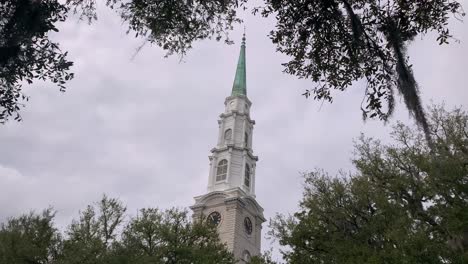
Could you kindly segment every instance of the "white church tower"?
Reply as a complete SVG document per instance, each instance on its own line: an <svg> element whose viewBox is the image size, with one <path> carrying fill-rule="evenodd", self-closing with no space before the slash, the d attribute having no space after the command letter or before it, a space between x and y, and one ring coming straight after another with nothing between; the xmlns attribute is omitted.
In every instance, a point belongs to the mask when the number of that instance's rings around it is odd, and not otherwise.
<svg viewBox="0 0 468 264"><path fill-rule="evenodd" d="M261 248L261 232L262 224L265 220L263 213L263 208L255 201L255 170L258 157L253 155L252 145L253 139L253 129L255 121L250 118L251 101L247 98L246 79L245 36L243 36L237 68L231 95L225 99L225 109L218 120L219 128L219 133L216 146L211 150L207 194L195 197L195 205L191 206L195 218L203 216L211 223L217 226L221 241L225 243L240 263L247 263L251 256L259 255Z"/></svg>

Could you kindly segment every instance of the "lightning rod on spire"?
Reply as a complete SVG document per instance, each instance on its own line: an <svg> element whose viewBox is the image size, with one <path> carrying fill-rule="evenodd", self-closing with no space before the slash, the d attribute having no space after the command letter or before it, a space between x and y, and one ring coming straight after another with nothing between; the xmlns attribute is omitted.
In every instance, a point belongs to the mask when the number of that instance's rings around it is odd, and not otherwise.
<svg viewBox="0 0 468 264"><path fill-rule="evenodd" d="M244 30L242 40L242 45L245 45L246 37L246 27L244 24Z"/></svg>

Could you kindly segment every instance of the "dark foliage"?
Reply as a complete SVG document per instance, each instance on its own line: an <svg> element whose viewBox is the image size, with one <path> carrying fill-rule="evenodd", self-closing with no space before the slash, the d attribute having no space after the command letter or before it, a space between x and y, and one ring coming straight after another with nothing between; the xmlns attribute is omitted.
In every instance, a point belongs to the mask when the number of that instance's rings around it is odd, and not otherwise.
<svg viewBox="0 0 468 264"><path fill-rule="evenodd" d="M203 264L207 263L218 264L234 264L233 256L227 250L224 244L220 242L216 228L208 225L205 221L200 221L192 222L188 215L187 211L183 211L172 209L166 211L162 211L155 209L142 209L137 217L132 219L123 234L123 255L129 256L128 263L146 263Z"/></svg>
<svg viewBox="0 0 468 264"><path fill-rule="evenodd" d="M35 214L31 213L17 218L13 218L0 226L0 264L11 264L52 263L57 256L60 246L61 237L57 231L53 226L52 221L55 214L49 209L40 214Z"/></svg>
<svg viewBox="0 0 468 264"><path fill-rule="evenodd" d="M139 264L235 264L233 256L220 241L216 229L204 221L198 222L192 222L186 210L171 209L163 211L154 208L142 209L137 216L126 219L126 209L119 200L105 197L97 204L88 206L68 228L66 234L62 235L54 226L53 221L54 214L48 209L41 216L33 213L16 218L12 218L0 227L0 264L122 264L126 263Z"/></svg>
<svg viewBox="0 0 468 264"><path fill-rule="evenodd" d="M58 44L51 41L48 37L49 32L57 32L57 22L64 21L70 11L77 13L90 22L97 18L95 0L68 0L64 3L57 0L8 0L0 2L0 123L6 122L10 116L16 115L15 119L20 120L19 110L28 97L23 94L22 89L25 83L31 84L36 80L47 80L57 84L61 91L65 91L65 83L74 77L69 71L72 63L66 60L67 53L60 50ZM156 44L166 50L168 55L175 53L183 55L191 48L194 41L213 37L219 40L224 39L226 43L231 43L228 37L228 33L232 28L233 23L241 22L235 15L240 1L217 0L205 1L196 0L188 1L176 1L168 0L160 1L138 0L127 1L121 0L108 0L104 3L109 7L116 10L128 27L127 33L134 33L136 37L142 37L146 43Z"/></svg>
<svg viewBox="0 0 468 264"><path fill-rule="evenodd" d="M155 44L167 51L167 56L175 53L183 55L192 47L194 41L215 37L218 41L224 38L226 43L231 43L228 37L228 32L233 29L233 24L241 21L236 15L236 11L239 6L243 4L247 0L193 0L183 1L163 0L159 1L145 0L106 0L106 5L118 12L121 17L128 25L128 33L133 32L136 37L140 36L150 43ZM80 14L81 18L86 18L90 22L97 18L95 0L67 0L68 4L74 7L74 11Z"/></svg>
<svg viewBox="0 0 468 264"><path fill-rule="evenodd" d="M55 24L66 19L67 7L55 0L43 0L39 1L29 0L15 0L13 1L1 1L0 6L0 123L7 121L10 116L14 116L18 120L22 119L18 113L23 101L28 99L22 92L22 85L26 82L30 84L35 80L48 80L58 85L61 91L65 90L64 84L74 76L68 71L73 64L66 59L67 53L60 50L58 44L51 41L48 36L51 31L58 31Z"/></svg>
<svg viewBox="0 0 468 264"><path fill-rule="evenodd" d="M291 217L277 216L271 223L273 230L272 235L279 239L279 243L291 249L283 253L289 263L431 263L468 263L468 114L458 109L448 112L439 107L431 110L428 120L431 127L431 135L434 139L433 145L430 149L422 131L413 130L402 124L396 125L392 135L396 142L391 145L383 145L377 140L362 137L356 145L356 155L353 160L357 171L351 175L339 175L334 178L319 170L305 175L306 179L304 197L300 204L301 209Z"/></svg>
<svg viewBox="0 0 468 264"><path fill-rule="evenodd" d="M309 78L318 84L316 88L306 91L305 96L332 101L332 90L345 90L358 80L365 80L367 84L362 110L364 117L378 117L386 121L392 113L394 106L394 90L398 91L403 96L406 106L428 136L429 128L418 93L418 88L406 52L406 47L411 40L430 31L435 31L439 34L438 39L440 44L447 43L451 36L447 27L450 14L462 14L460 5L457 1L445 0L384 1L372 0L266 0L266 7L255 9L265 16L275 16L277 23L270 36L278 51L292 57L291 61L284 64L285 72L303 78Z"/></svg>
<svg viewBox="0 0 468 264"><path fill-rule="evenodd" d="M378 1L374 0L264 0L265 6L252 10L266 16L275 16L277 23L270 36L278 51L289 56L291 60L284 64L286 73L313 80L318 85L313 89L307 90L304 95L315 99L333 101L333 90L344 91L353 84L362 80L367 83L364 99L361 107L364 118L379 118L387 121L393 112L395 91L401 94L408 109L417 122L424 130L429 141L430 130L418 92L418 86L405 48L416 37L433 30L438 33L438 43L445 44L451 37L448 28L449 15L464 15L458 2L451 0ZM68 0L62 5L56 0L5 0L0 5L0 73L0 122L4 122L10 116L18 113L22 100L27 99L22 93L22 80L31 83L34 79L53 80L63 91L65 82L74 76L68 72L71 65L65 58L66 54L60 51L57 44L47 38L47 32L56 31L55 23L65 19L69 9L90 22L97 19L96 0ZM142 38L144 42L156 45L167 51L167 55L178 54L183 56L197 40L213 38L231 43L227 33L241 20L237 17L237 9L246 7L246 0L190 0L184 1L162 0L106 0L102 2L117 12L128 27L126 32Z"/></svg>

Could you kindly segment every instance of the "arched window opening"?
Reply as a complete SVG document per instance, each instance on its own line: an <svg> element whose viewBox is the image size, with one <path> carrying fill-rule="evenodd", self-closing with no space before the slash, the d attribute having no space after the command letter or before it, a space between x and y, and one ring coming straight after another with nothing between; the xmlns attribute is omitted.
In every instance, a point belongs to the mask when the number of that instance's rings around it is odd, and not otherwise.
<svg viewBox="0 0 468 264"><path fill-rule="evenodd" d="M245 133L244 137L244 141L245 147L248 147L248 143L249 139L248 133Z"/></svg>
<svg viewBox="0 0 468 264"><path fill-rule="evenodd" d="M224 134L224 138L227 142L228 141L232 140L232 129L227 129Z"/></svg>
<svg viewBox="0 0 468 264"><path fill-rule="evenodd" d="M226 179L227 175L227 173L228 163L226 159L222 159L218 164L216 176L216 181L222 181Z"/></svg>
<svg viewBox="0 0 468 264"><path fill-rule="evenodd" d="M242 254L242 257L245 262L248 263L251 261L251 256L249 252L250 251L244 250Z"/></svg>
<svg viewBox="0 0 468 264"><path fill-rule="evenodd" d="M250 187L250 168L248 164L245 165L245 170L244 185L248 187Z"/></svg>

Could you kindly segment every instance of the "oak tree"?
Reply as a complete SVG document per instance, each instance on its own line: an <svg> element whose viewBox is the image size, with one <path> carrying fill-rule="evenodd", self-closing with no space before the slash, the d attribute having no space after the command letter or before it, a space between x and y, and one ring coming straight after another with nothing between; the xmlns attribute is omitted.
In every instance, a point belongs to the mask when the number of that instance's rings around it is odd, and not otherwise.
<svg viewBox="0 0 468 264"><path fill-rule="evenodd" d="M67 53L60 50L59 44L50 40L49 33L58 31L57 23L63 21L67 18L68 7L55 0L8 0L0 2L0 123L6 122L10 116L14 116L16 120L21 120L19 113L20 108L28 98L22 91L22 86L26 83L30 84L37 80L48 81L57 84L61 91L65 91L65 83L73 78L73 73L69 72L73 62L67 61Z"/></svg>
<svg viewBox="0 0 468 264"><path fill-rule="evenodd" d="M388 120L394 109L395 93L401 94L408 110L425 132L426 138L430 141L429 127L419 94L419 90L406 49L412 40L431 31L438 33L437 41L441 44L448 43L452 38L447 24L452 16L459 19L464 15L460 3L453 0L415 0L411 1L347 0L264 0L262 6L250 9L254 14L261 13L264 17L274 16L276 24L269 36L279 51L291 59L284 64L286 73L311 80L317 85L303 93L316 99L333 101L333 90L343 91L355 84L365 83L363 103L361 107L364 118L377 118ZM48 41L47 32L57 31L56 23L65 19L70 11L91 22L97 18L96 0L68 0L64 3L56 0L6 0L0 7L0 107L3 113L0 117L0 121L5 121L8 116L18 112L22 96L21 85L23 80L30 82L36 79L50 79L64 89L65 82L73 77L69 70L71 63L65 59L66 53L61 53L57 44ZM241 22L237 15L238 9L248 9L247 0L195 0L181 1L163 0L159 1L145 0L105 0L104 4L116 11L127 27L127 32L144 39L146 43L154 44L167 51L167 55L176 54L184 55L196 41L212 38L231 43L228 34L235 24Z"/></svg>
<svg viewBox="0 0 468 264"><path fill-rule="evenodd" d="M254 9L264 16L274 16L277 22L275 28L271 31L270 36L278 51L289 56L291 61L284 63L286 73L313 80L318 86L305 92L304 96L333 101L333 90L343 91L362 80L366 83L362 108L363 118L376 117L387 121L394 109L394 96L396 92L402 95L407 108L429 138L429 128L419 94L418 87L406 50L409 43L418 36L422 36L431 31L437 32L439 44L447 44L451 38L448 23L451 14L459 19L464 15L460 2L449 0L419 0L405 1L391 0L387 1L373 0L265 0L265 7Z"/></svg>
<svg viewBox="0 0 468 264"><path fill-rule="evenodd" d="M0 264L22 264L39 263L43 264L54 263L60 253L60 247L61 235L53 224L54 213L51 209L47 209L40 214L33 213L25 214L19 217L10 219L0 225Z"/></svg>
<svg viewBox="0 0 468 264"><path fill-rule="evenodd" d="M278 239L279 243L291 249L283 252L288 263L466 263L468 259L468 114L458 108L449 113L439 106L430 111L429 120L431 135L434 139L433 147L429 147L422 131L402 124L397 124L392 135L394 142L390 144L383 144L375 139L363 137L356 143L354 162L356 169L351 175L343 174L332 177L323 171L319 170L306 174L304 196L300 204L300 210L292 216L277 216L272 223L272 235Z"/></svg>
<svg viewBox="0 0 468 264"><path fill-rule="evenodd" d="M41 214L30 213L16 218L10 218L7 222L0 225L0 264L121 264L125 263L144 264L232 264L236 263L232 254L220 240L216 228L204 221L192 221L186 210L176 209L160 210L156 208L141 209L136 216L127 216L126 207L117 199L104 196L100 201L92 205L87 206L85 210L81 211L78 219L72 221L64 233L60 232L55 226L53 221L55 213L50 209L46 210Z"/></svg>

